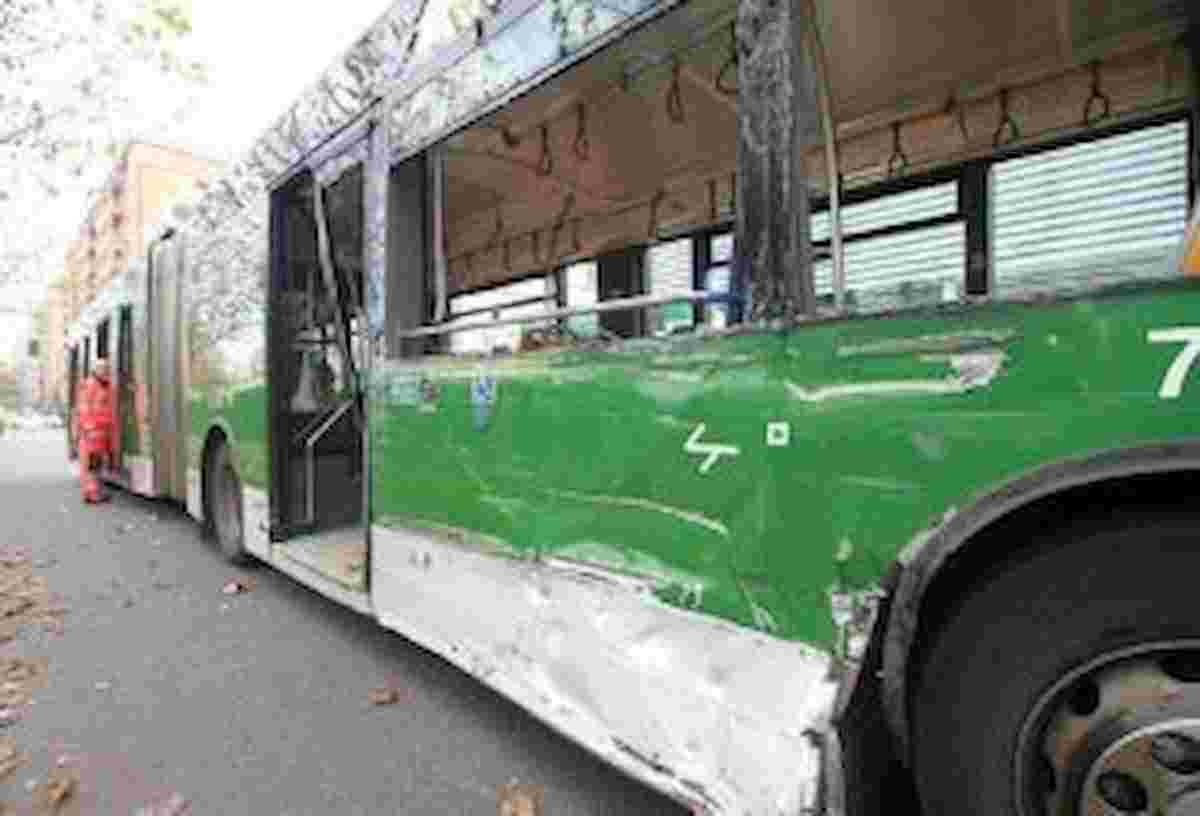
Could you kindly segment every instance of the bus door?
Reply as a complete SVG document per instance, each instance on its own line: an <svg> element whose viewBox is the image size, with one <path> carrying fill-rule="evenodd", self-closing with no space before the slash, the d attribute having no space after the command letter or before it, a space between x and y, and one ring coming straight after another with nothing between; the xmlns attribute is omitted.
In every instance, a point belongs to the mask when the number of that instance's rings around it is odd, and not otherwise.
<svg viewBox="0 0 1200 816"><path fill-rule="evenodd" d="M150 360L147 378L150 382L149 422L151 438L147 448L153 451L154 494L186 502L186 428L183 369L182 283L184 263L182 238L160 242L154 249L150 272L148 349Z"/></svg>
<svg viewBox="0 0 1200 816"><path fill-rule="evenodd" d="M365 471L366 404L365 400L366 328L363 293L365 128L355 128L310 159L307 166L272 193L268 388L270 412L272 538L285 555L352 589L366 589Z"/></svg>
<svg viewBox="0 0 1200 816"><path fill-rule="evenodd" d="M137 431L134 410L134 389L132 355L132 307L127 305L119 308L115 363L114 370L116 443L114 453L114 468L126 484L130 482L127 454L135 452L136 436Z"/></svg>
<svg viewBox="0 0 1200 816"><path fill-rule="evenodd" d="M76 344L69 349L68 353L66 401L67 408L65 421L68 446L68 458L73 461L77 458L77 442L74 431L74 424L77 408L77 390L81 377L81 362L80 358L81 352L80 346Z"/></svg>

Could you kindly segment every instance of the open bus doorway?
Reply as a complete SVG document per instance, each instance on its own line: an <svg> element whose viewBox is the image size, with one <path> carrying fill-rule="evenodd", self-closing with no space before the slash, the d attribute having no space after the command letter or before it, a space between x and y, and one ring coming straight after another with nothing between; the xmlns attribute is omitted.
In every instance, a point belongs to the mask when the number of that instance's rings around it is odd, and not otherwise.
<svg viewBox="0 0 1200 816"><path fill-rule="evenodd" d="M306 171L274 193L272 224L274 253L270 289L270 360L271 448L273 540L284 545L285 555L352 589L365 587L366 529L363 523L365 413L362 366L365 323L362 307L363 175L359 166L330 181Z"/></svg>
<svg viewBox="0 0 1200 816"><path fill-rule="evenodd" d="M79 345L73 345L68 352L66 402L67 408L65 421L68 446L68 458L72 461L77 460L77 441L74 429L74 421L78 407L77 402L77 388L81 378L80 370L81 366L80 349Z"/></svg>
<svg viewBox="0 0 1200 816"><path fill-rule="evenodd" d="M136 452L136 419L134 411L134 401L132 323L133 311L130 305L120 307L118 315L114 385L115 389L115 435L113 457L113 466L125 484L129 484L128 454Z"/></svg>

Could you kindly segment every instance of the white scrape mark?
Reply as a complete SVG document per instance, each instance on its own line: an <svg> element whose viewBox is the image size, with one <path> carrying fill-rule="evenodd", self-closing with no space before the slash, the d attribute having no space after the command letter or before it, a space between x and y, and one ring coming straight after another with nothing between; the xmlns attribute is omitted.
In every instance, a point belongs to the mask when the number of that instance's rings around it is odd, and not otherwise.
<svg viewBox="0 0 1200 816"><path fill-rule="evenodd" d="M906 492L920 489L920 486L914 483L898 481L866 476L848 475L839 477L840 482L881 490L900 492Z"/></svg>
<svg viewBox="0 0 1200 816"><path fill-rule="evenodd" d="M785 384L792 396L806 402L822 402L833 399L861 396L891 396L917 394L961 394L965 389L962 384L952 379L940 380L885 381L807 388L786 380Z"/></svg>
<svg viewBox="0 0 1200 816"><path fill-rule="evenodd" d="M721 522L698 513L642 498L600 495L550 488L543 488L547 492L556 496L595 503L632 507L662 513L703 527L726 537L729 535L728 528Z"/></svg>
<svg viewBox="0 0 1200 816"><path fill-rule="evenodd" d="M942 395L956 395L990 384L1001 370L1005 357L1003 352L983 352L950 356L949 362L956 374L942 379L922 379L881 381L845 384L808 388L785 380L785 385L793 397L806 402L822 402L833 399L863 396Z"/></svg>
<svg viewBox="0 0 1200 816"><path fill-rule="evenodd" d="M847 538L842 538L837 547L835 554L835 560L842 562L848 561L852 556L854 548L852 542Z"/></svg>
<svg viewBox="0 0 1200 816"><path fill-rule="evenodd" d="M770 612L766 609L752 602L751 608L755 626L762 631L773 632L777 630L777 624Z"/></svg>

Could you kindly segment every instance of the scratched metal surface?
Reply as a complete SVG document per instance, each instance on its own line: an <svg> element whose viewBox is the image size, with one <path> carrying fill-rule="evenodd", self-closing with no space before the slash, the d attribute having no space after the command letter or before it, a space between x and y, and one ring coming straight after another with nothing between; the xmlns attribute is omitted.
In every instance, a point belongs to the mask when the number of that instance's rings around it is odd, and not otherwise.
<svg viewBox="0 0 1200 816"><path fill-rule="evenodd" d="M447 529L489 551L572 559L656 579L659 599L812 645L832 644L831 590L870 590L903 545L951 508L964 506L977 493L1045 462L1106 448L1185 437L1196 432L1194 398L1187 380L1166 376L1185 343L1174 335L1149 334L1194 323L1200 296L1195 284L1178 284L1046 305L991 305L808 325L786 332L625 343L608 350L542 352L487 359L435 359L377 365L373 396L376 523ZM1160 395L1160 389L1178 380L1180 395Z"/></svg>

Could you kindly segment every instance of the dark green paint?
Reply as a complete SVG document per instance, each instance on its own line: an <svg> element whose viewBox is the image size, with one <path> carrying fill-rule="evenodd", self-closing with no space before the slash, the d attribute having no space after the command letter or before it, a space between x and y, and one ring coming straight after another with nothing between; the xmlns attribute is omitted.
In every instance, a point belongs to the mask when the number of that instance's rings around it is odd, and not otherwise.
<svg viewBox="0 0 1200 816"><path fill-rule="evenodd" d="M985 305L898 316L828 321L777 333L627 342L620 350L539 352L485 361L443 358L377 366L372 412L376 520L448 526L496 538L518 555L570 557L660 578L660 597L680 605L815 644L831 642L830 589L870 589L902 547L947 512L1039 465L1100 450L1196 435L1200 372L1189 375L1180 399L1160 400L1159 385L1183 345L1148 343L1148 330L1200 324L1200 286L1177 284L1046 305ZM949 353L1001 352L1006 356L996 378L963 393L861 395L805 403L789 389L904 381L942 382L954 374ZM685 453L684 443L700 422L707 426L702 441L739 446L740 456L720 458L706 475L698 471L704 456ZM498 379L498 396L485 429L478 430L468 389L481 371ZM767 447L767 422L790 422L790 446ZM423 377L438 384L437 399L423 400L417 384Z"/></svg>

